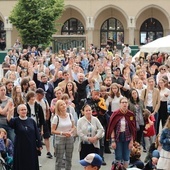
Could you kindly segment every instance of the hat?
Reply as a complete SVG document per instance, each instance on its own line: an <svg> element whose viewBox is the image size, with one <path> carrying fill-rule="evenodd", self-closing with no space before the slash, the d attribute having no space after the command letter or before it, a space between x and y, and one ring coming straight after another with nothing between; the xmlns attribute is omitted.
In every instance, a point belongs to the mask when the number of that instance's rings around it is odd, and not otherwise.
<svg viewBox="0 0 170 170"><path fill-rule="evenodd" d="M158 150L154 150L152 153L152 157L158 158L159 160L160 155Z"/></svg>
<svg viewBox="0 0 170 170"><path fill-rule="evenodd" d="M86 166L91 165L100 167L102 164L102 157L101 159L100 155L94 153L90 153L92 154L89 154L83 159L79 161L82 166Z"/></svg>
<svg viewBox="0 0 170 170"><path fill-rule="evenodd" d="M113 67L113 71L116 71L121 69L119 67L115 67L114 69Z"/></svg>
<svg viewBox="0 0 170 170"><path fill-rule="evenodd" d="M47 93L41 88L38 88L36 91L36 93L43 94Z"/></svg>

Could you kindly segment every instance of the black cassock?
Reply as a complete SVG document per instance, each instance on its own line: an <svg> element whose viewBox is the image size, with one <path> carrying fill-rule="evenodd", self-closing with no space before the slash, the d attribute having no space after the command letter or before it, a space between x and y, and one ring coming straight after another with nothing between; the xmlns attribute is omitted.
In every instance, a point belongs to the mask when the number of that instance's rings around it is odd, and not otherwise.
<svg viewBox="0 0 170 170"><path fill-rule="evenodd" d="M26 120L23 120L18 117L14 118L12 118L8 123L10 127L14 129L15 131L16 137L15 135L14 150L14 161L13 170L39 170L38 156L37 152L37 148L41 147L41 143L40 136L36 123L33 119L28 117Z"/></svg>

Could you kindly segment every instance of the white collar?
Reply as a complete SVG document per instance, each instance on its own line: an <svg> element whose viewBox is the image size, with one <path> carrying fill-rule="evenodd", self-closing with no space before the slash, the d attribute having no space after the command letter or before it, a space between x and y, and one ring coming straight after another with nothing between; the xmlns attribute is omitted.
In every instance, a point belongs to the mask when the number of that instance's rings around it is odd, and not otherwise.
<svg viewBox="0 0 170 170"><path fill-rule="evenodd" d="M27 115L25 118L23 118L19 116L20 119L22 120L26 120L27 119Z"/></svg>

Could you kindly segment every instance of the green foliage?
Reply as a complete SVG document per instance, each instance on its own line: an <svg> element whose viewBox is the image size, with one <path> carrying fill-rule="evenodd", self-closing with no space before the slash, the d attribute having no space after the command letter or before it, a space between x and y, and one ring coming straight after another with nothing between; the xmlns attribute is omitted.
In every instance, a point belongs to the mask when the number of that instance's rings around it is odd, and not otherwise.
<svg viewBox="0 0 170 170"><path fill-rule="evenodd" d="M22 43L25 45L29 44L37 46L39 44L49 44L52 38L52 35L57 31L56 28L56 22L55 22L61 15L63 11L64 7L64 0L18 0L17 4L16 5L12 11L9 18L11 23L16 27L22 39Z"/></svg>

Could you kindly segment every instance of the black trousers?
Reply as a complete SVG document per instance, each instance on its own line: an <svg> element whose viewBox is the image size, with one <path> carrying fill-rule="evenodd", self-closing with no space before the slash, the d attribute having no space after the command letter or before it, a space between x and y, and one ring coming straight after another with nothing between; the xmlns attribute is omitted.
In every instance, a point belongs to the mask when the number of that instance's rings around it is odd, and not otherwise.
<svg viewBox="0 0 170 170"><path fill-rule="evenodd" d="M99 148L95 148L93 144L85 144L81 143L80 159L80 160L85 158L88 154L92 153L96 153L99 154Z"/></svg>
<svg viewBox="0 0 170 170"><path fill-rule="evenodd" d="M160 106L158 113L157 128L157 135L159 133L159 129L160 121L162 121L162 126L163 128L165 124L168 117L167 106L167 102L165 101L161 101Z"/></svg>

